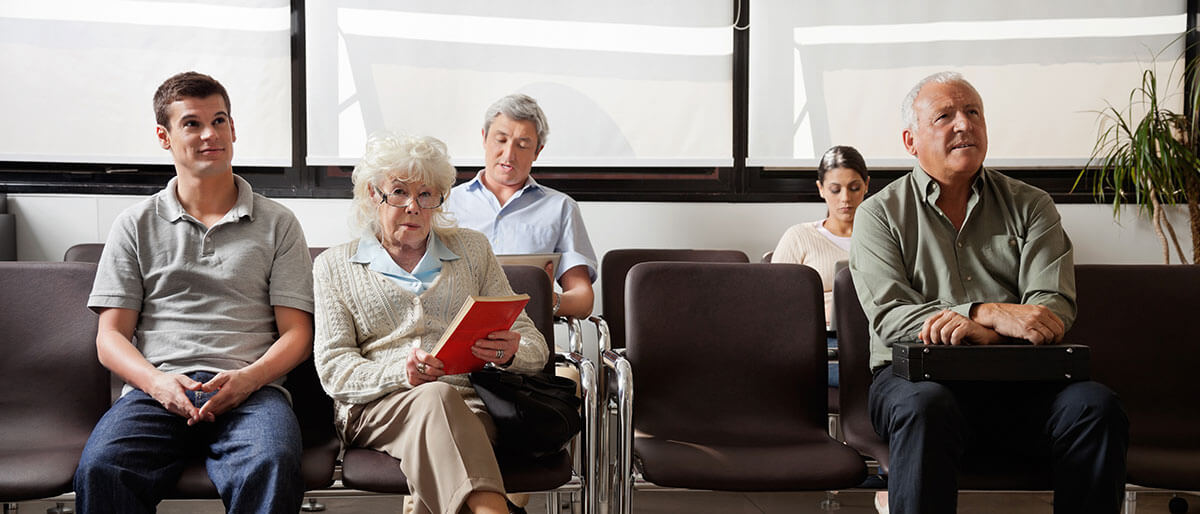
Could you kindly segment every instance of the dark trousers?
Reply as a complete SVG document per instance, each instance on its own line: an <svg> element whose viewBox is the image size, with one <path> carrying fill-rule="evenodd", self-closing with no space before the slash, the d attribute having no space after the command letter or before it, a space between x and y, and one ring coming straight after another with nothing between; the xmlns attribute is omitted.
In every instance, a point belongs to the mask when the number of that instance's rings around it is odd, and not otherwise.
<svg viewBox="0 0 1200 514"><path fill-rule="evenodd" d="M1042 464L1050 466L1054 487L1054 513L1119 513L1124 489L1128 420L1114 392L1099 383L969 382L947 383L913 382L894 376L890 365L878 370L869 391L869 408L874 428L890 446L888 487L890 512L896 514L919 513L924 514L955 513L957 501L957 474L965 465L975 469L1013 469L1013 463L1027 463L1031 470Z"/></svg>

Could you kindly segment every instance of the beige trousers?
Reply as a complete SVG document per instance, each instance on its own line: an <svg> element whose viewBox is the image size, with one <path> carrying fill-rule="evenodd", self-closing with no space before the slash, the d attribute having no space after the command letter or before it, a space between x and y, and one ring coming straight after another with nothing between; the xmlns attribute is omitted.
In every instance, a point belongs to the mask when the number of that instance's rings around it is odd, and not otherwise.
<svg viewBox="0 0 1200 514"><path fill-rule="evenodd" d="M408 479L416 514L454 514L465 510L465 500L472 491L489 491L504 494L503 483L491 442L495 437L495 427L483 403L478 397L464 398L454 387L442 382L430 382L409 390L397 391L367 404L352 406L347 420L346 439L350 445L380 450L400 460L400 467Z"/></svg>

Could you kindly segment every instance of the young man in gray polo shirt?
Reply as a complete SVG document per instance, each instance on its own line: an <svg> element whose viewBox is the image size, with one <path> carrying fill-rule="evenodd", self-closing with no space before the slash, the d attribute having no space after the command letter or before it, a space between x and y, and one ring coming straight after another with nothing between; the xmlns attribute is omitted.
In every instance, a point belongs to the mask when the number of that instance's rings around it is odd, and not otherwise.
<svg viewBox="0 0 1200 514"><path fill-rule="evenodd" d="M102 256L88 305L100 314L97 347L100 362L126 381L122 396L98 423L86 445L74 482L79 512L151 512L176 483L189 456L204 456L207 470L229 512L298 512L304 489L300 473L301 436L286 393L281 386L284 375L311 354L313 305L310 255L298 221L288 209L253 192L247 182L233 174L231 163L235 135L228 96L223 86L207 75L191 72L172 76L158 88L154 98L159 144L172 154L177 174L162 191L124 211L114 223Z"/></svg>

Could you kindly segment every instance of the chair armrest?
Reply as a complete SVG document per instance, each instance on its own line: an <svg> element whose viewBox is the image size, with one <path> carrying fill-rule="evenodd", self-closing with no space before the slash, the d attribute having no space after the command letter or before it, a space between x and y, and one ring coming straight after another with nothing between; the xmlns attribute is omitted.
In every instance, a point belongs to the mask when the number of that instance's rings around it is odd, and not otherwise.
<svg viewBox="0 0 1200 514"><path fill-rule="evenodd" d="M606 477L603 484L617 488L618 494L614 497L611 491L604 491L611 504L610 511L619 514L630 514L633 482L632 475L632 454L633 432L632 420L633 404L633 377L631 364L625 359L623 351L614 351L611 347L611 336L609 328L602 316L592 316L587 319L593 323L597 331L602 369L604 398L600 399L605 409L601 418L603 434L613 435L610 424L612 419L608 414L610 401L615 402L618 446L615 465L616 477ZM611 469L605 466L606 471Z"/></svg>
<svg viewBox="0 0 1200 514"><path fill-rule="evenodd" d="M584 505L595 505L599 496L600 477L599 446L598 442L600 425L598 410L599 386L595 364L577 351L556 353L556 360L576 368L579 373L582 392L582 455L580 455L580 464L582 468L579 473L584 483Z"/></svg>

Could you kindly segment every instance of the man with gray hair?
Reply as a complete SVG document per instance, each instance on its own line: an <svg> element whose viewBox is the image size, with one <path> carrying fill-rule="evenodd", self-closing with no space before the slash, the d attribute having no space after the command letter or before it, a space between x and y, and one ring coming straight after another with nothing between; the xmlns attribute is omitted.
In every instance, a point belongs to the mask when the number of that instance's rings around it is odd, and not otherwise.
<svg viewBox="0 0 1200 514"><path fill-rule="evenodd" d="M849 265L871 332L871 366L875 376L869 392L869 410L875 430L890 444L888 491L891 513L955 513L958 472L964 469L993 470L1017 460L1051 468L1056 512L1119 513L1124 484L1128 421L1113 392L1097 382L911 382L892 374L891 344L920 341L930 345L999 344L1026 341L1036 345L1060 343L1076 315L1072 246L1048 194L983 166L988 142L982 97L960 74L943 72L921 80L903 100L903 144L918 161L912 172L890 184L858 207Z"/></svg>
<svg viewBox="0 0 1200 514"><path fill-rule="evenodd" d="M444 208L455 216L460 226L480 231L486 235L496 254L523 254L556 253L561 255L554 277L562 288L562 294L554 294L553 307L554 314L582 318L590 314L594 303L592 284L597 276L597 260L576 202L567 195L539 184L530 176L531 166L545 146L549 130L545 115L534 99L524 94L513 94L502 98L487 109L482 130L485 166L474 179L453 188Z"/></svg>

